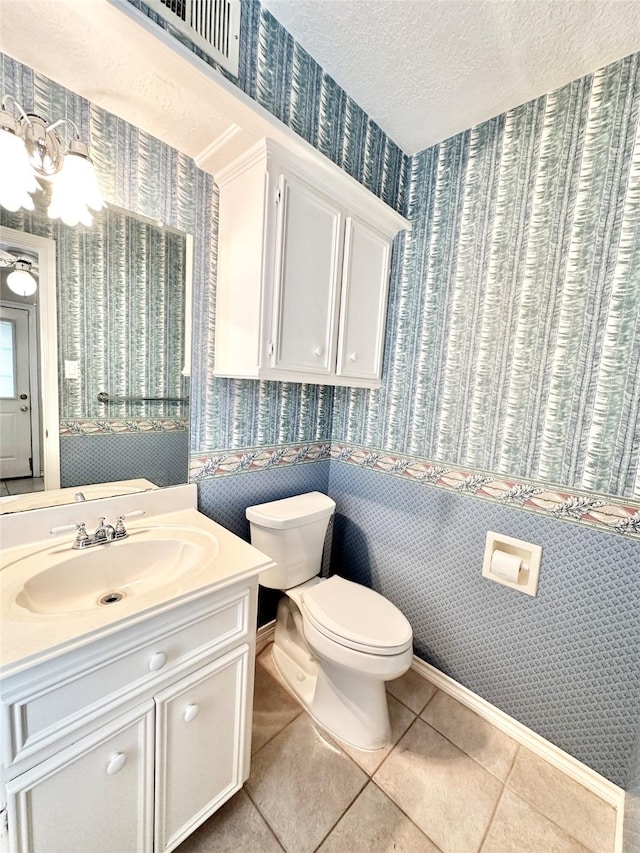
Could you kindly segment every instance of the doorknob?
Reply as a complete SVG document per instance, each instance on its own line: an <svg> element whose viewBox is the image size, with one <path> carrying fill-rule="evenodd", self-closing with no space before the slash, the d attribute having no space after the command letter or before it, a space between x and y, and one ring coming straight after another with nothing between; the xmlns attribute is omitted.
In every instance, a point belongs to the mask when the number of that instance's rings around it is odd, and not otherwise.
<svg viewBox="0 0 640 853"><path fill-rule="evenodd" d="M27 412L28 410L28 406L24 405L22 406L20 406L20 411L23 412Z"/></svg>

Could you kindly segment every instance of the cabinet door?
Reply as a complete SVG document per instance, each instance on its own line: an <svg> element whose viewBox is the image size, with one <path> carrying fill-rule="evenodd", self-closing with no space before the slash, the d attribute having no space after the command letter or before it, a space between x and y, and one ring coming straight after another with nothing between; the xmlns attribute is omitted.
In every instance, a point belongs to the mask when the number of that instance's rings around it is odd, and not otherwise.
<svg viewBox="0 0 640 853"><path fill-rule="evenodd" d="M157 695L156 768L156 853L172 850L243 784L244 750L249 743L246 730L248 646L245 645L195 672Z"/></svg>
<svg viewBox="0 0 640 853"><path fill-rule="evenodd" d="M342 217L339 209L309 185L291 176L280 180L280 197L275 276L274 324L275 336L271 366L277 369L325 375L333 372L335 361L335 338L341 254Z"/></svg>
<svg viewBox="0 0 640 853"><path fill-rule="evenodd" d="M122 853L126 851L151 851L153 842L153 701L149 701L118 718L7 784L10 849L18 853L62 851L66 853Z"/></svg>
<svg viewBox="0 0 640 853"><path fill-rule="evenodd" d="M351 217L346 220L337 368L338 376L378 380L381 374L387 297L389 284L390 242L385 236Z"/></svg>

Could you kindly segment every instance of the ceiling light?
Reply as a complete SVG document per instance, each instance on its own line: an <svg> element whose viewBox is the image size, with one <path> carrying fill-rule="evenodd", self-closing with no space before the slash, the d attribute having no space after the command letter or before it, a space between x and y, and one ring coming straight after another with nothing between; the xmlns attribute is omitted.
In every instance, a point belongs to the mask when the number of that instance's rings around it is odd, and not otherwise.
<svg viewBox="0 0 640 853"><path fill-rule="evenodd" d="M7 276L7 284L11 291L20 296L29 296L35 293L37 288L37 283L31 272L32 263L23 259L18 259L14 265L14 271Z"/></svg>
<svg viewBox="0 0 640 853"><path fill-rule="evenodd" d="M12 211L22 208L34 210L31 194L40 188L36 178L45 179L52 183L51 202L47 212L51 218L60 218L68 225L92 225L92 216L89 210L98 211L104 206L94 169L88 154L88 146L81 141L75 123L68 119L60 119L49 125L40 117L26 113L12 97L4 95L0 112L0 205ZM64 155L57 129L65 124L74 134ZM16 116L6 111L9 101L14 105Z"/></svg>

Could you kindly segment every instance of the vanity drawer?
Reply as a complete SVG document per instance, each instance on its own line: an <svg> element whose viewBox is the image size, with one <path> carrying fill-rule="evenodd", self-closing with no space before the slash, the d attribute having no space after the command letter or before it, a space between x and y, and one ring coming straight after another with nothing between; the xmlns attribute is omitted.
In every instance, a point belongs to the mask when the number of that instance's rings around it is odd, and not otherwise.
<svg viewBox="0 0 640 853"><path fill-rule="evenodd" d="M29 684L15 691L3 690L4 717L8 711L11 739L10 755L4 757L7 764L23 758L73 729L85 725L108 709L158 687L178 666L183 668L208 656L217 649L245 638L249 630L250 590L246 589L235 596L211 605L205 612L171 627L170 616L156 617L148 623L123 631L116 643L110 638L72 653L76 666L70 660L70 666L43 685L43 681L30 678ZM156 627L152 633L148 629L152 623ZM45 663L36 669L47 668Z"/></svg>

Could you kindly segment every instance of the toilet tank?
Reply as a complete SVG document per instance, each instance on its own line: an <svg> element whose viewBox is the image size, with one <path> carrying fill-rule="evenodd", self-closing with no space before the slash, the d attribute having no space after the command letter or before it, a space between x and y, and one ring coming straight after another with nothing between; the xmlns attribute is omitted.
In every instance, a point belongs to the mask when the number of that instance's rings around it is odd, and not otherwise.
<svg viewBox="0 0 640 853"><path fill-rule="evenodd" d="M251 543L277 563L275 567L260 574L259 581L262 586L284 590L301 584L318 574L321 567L324 542L329 521L335 509L335 502L324 493L313 492L246 508L246 516L250 523Z"/></svg>

